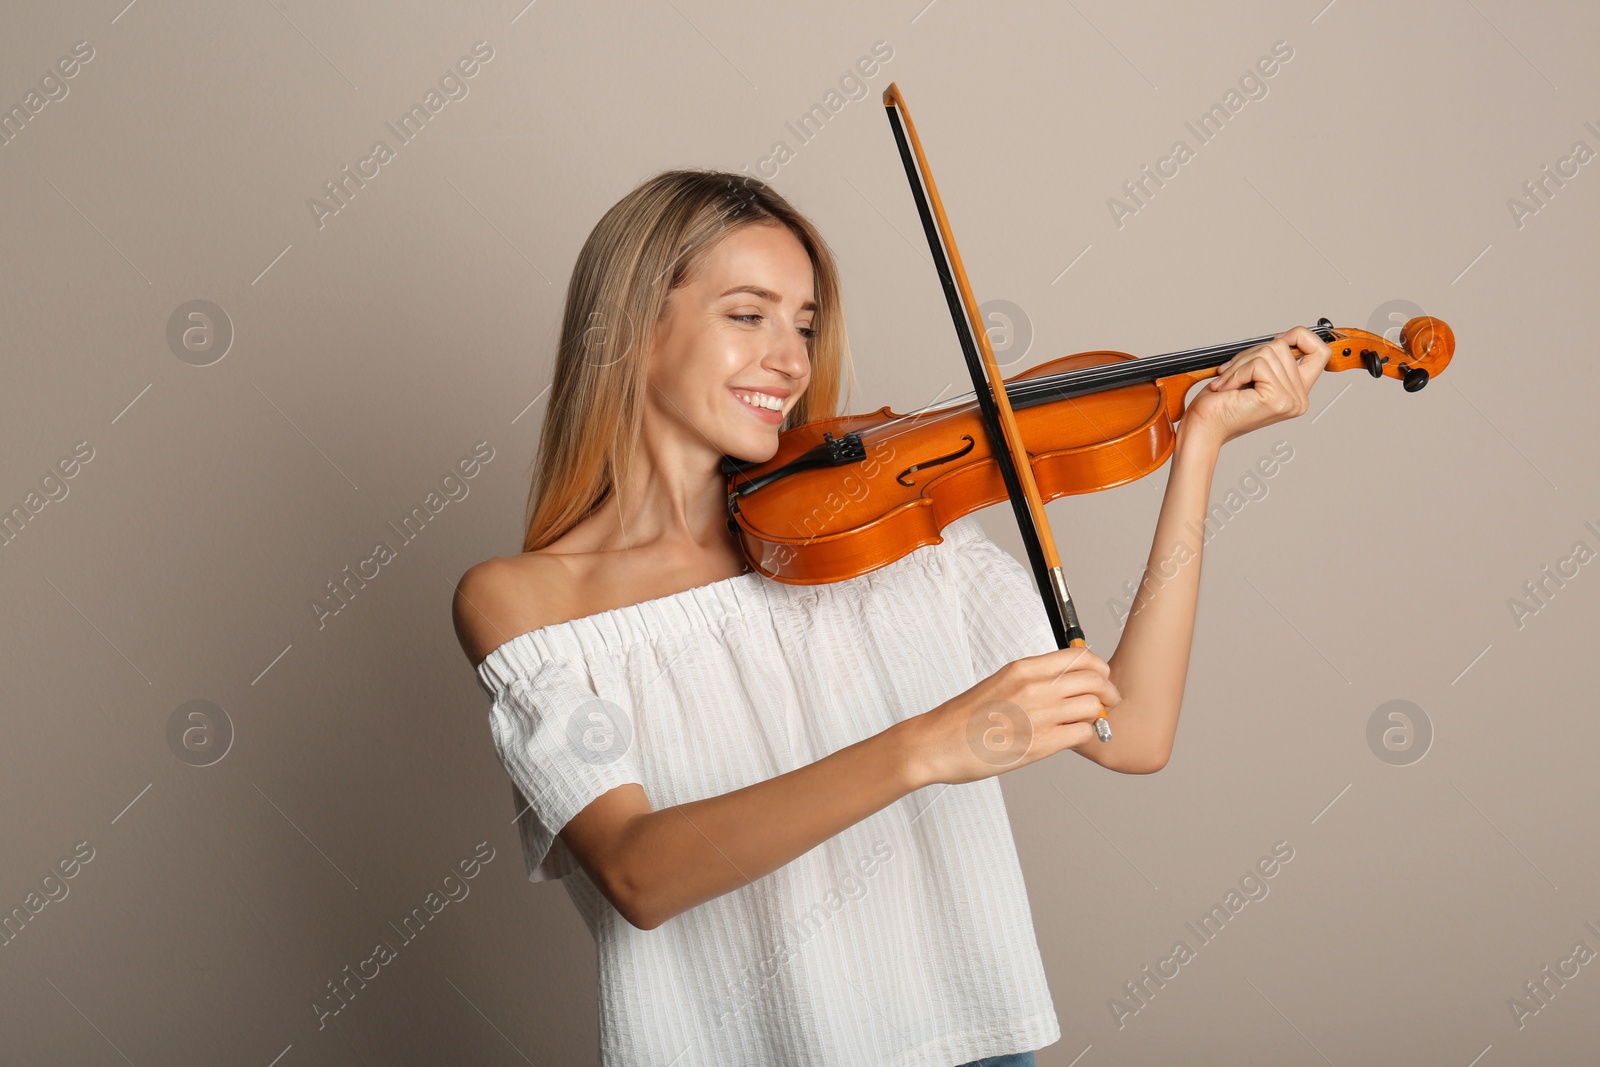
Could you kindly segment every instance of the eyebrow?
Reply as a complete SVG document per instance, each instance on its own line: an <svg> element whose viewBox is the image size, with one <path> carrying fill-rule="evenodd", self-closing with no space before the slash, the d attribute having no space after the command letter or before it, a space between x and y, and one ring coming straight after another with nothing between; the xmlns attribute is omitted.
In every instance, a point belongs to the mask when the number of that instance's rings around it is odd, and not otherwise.
<svg viewBox="0 0 1600 1067"><path fill-rule="evenodd" d="M782 296L760 286L748 285L742 285L730 289L719 295L724 297L741 292L747 292L773 303L782 303ZM808 301L801 306L800 311L817 311L816 302Z"/></svg>

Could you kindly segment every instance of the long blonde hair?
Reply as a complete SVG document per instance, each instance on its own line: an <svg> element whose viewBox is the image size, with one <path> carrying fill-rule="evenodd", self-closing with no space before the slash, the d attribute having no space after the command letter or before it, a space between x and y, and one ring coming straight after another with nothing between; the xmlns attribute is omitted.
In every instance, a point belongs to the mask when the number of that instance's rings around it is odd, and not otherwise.
<svg viewBox="0 0 1600 1067"><path fill-rule="evenodd" d="M814 226L777 192L756 178L723 171L679 168L650 177L612 206L594 227L579 254L568 287L552 385L530 489L524 551L543 549L595 511L618 485L626 485L640 434L647 387L648 358L669 291L685 283L709 248L739 228L761 222L785 225L806 249L814 271L816 309L809 384L779 429L834 416L850 369L837 269L832 253Z"/></svg>

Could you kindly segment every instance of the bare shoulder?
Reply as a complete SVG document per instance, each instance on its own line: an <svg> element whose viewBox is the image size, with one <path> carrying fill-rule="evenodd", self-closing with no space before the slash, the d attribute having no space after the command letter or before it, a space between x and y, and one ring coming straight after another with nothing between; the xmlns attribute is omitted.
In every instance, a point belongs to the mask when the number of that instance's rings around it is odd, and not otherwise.
<svg viewBox="0 0 1600 1067"><path fill-rule="evenodd" d="M567 564L556 554L525 552L517 555L492 557L469 568L457 583L452 606L453 623L462 648L474 667L481 663L488 653L514 637L572 617L577 584Z"/></svg>

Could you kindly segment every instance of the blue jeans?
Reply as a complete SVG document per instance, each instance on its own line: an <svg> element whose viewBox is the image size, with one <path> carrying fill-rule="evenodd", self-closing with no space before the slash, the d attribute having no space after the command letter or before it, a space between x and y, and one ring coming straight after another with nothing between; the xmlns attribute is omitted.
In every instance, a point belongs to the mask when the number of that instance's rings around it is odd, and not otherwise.
<svg viewBox="0 0 1600 1067"><path fill-rule="evenodd" d="M960 1066L962 1067L1035 1067L1035 1060L1034 1053L1030 1051L1022 1053L1004 1055L996 1057L989 1057Z"/></svg>

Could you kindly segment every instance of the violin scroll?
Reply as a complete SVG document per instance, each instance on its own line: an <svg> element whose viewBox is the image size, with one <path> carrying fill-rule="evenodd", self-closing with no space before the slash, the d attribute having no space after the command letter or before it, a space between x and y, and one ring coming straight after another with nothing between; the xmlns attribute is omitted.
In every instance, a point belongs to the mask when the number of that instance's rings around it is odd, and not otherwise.
<svg viewBox="0 0 1600 1067"><path fill-rule="evenodd" d="M1399 346L1382 336L1361 329L1332 327L1326 318L1318 323L1318 332L1334 351L1326 369L1334 371L1363 368L1374 377L1388 376L1401 380L1406 391L1413 392L1420 390L1447 366L1455 351L1455 338L1452 330L1443 320L1423 314L1408 320L1401 329Z"/></svg>

